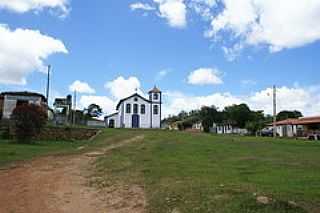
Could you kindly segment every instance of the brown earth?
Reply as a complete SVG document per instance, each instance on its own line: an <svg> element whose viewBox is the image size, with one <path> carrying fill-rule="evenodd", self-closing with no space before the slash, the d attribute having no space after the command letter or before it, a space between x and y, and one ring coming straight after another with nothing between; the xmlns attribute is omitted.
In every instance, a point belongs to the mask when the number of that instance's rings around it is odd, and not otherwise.
<svg viewBox="0 0 320 213"><path fill-rule="evenodd" d="M129 140L123 141L105 148L96 152L87 153L79 155L59 156L51 156L39 158L11 169L0 171L0 213L103 213L141 213L145 212L146 204L143 187L135 185L131 186L123 185L109 186L103 189L98 189L90 186L89 183L92 177L92 168L97 156L108 154L108 151L126 145L126 144L142 140L144 136L139 136Z"/></svg>

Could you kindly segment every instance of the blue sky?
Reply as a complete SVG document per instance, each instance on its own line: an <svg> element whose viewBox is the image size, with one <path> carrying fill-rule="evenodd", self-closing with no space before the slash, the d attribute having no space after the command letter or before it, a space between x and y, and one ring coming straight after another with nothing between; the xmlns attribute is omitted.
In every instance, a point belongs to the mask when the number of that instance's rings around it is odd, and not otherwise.
<svg viewBox="0 0 320 213"><path fill-rule="evenodd" d="M286 0L280 3L274 0L266 1L261 0L254 3L250 0L233 1L227 0L120 0L103 1L99 0L83 1L51 0L39 2L35 1L17 0L15 4L8 0L1 0L0 5L0 91L25 89L44 92L46 76L43 72L45 64L51 64L53 68L51 97L64 96L76 88L79 93L78 100L80 108L95 102L103 106L105 113L113 112L116 101L133 92L137 87L140 93L145 93L156 84L164 92L165 100L164 110L166 115L206 105L215 105L221 108L229 104L245 102L254 109L263 109L267 113L271 112L272 99L268 96L274 83L278 86L279 100L279 110L288 109L297 109L308 115L320 114L320 69L320 28L315 20L320 20L320 1L306 2L295 0L295 5Z"/></svg>

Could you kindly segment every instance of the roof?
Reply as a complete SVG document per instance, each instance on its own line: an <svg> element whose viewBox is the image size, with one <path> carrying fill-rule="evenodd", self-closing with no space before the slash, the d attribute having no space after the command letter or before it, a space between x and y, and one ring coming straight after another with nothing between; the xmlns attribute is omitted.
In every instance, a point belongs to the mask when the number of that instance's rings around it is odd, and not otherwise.
<svg viewBox="0 0 320 213"><path fill-rule="evenodd" d="M17 96L35 96L40 97L44 100L46 100L45 96L39 93L34 92L22 91L20 92L6 92L0 93L0 96L10 95Z"/></svg>
<svg viewBox="0 0 320 213"><path fill-rule="evenodd" d="M143 97L137 93L134 94L126 98L120 100L116 107L116 110L118 110L122 102L123 102L133 97L137 96L145 101L149 103L151 103L151 101Z"/></svg>
<svg viewBox="0 0 320 213"><path fill-rule="evenodd" d="M288 119L276 122L276 125L299 125L316 124L320 124L320 116L316 116L312 117L305 117L294 119Z"/></svg>
<svg viewBox="0 0 320 213"><path fill-rule="evenodd" d="M118 114L118 112L108 115L107 115L103 118L108 118Z"/></svg>
<svg viewBox="0 0 320 213"><path fill-rule="evenodd" d="M161 93L161 92L155 85L154 88L147 93Z"/></svg>

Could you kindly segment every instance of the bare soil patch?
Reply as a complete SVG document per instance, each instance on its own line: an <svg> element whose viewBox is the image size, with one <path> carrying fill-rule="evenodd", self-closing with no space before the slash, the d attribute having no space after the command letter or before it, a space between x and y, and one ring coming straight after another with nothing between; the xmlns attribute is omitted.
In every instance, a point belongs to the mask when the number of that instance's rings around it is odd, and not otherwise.
<svg viewBox="0 0 320 213"><path fill-rule="evenodd" d="M145 212L145 200L144 191L141 186L130 186L125 185L121 186L109 186L103 189L99 189L89 186L91 170L97 156L108 154L108 151L115 149L130 143L142 140L144 136L140 136L126 140L97 151L96 155L88 153L80 155L58 156L52 156L39 158L14 168L0 171L0 213L83 213L96 213L100 212L117 213L128 212L137 213L141 213Z"/></svg>

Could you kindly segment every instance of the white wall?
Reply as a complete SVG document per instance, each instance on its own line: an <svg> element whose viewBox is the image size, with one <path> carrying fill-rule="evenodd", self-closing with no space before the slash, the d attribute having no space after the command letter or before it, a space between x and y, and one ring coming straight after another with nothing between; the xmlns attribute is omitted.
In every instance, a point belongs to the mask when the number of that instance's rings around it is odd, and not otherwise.
<svg viewBox="0 0 320 213"><path fill-rule="evenodd" d="M21 96L5 95L4 99L3 108L3 118L9 119L14 109L16 108L17 100L28 101L29 104L35 104L40 105L41 103L41 97L35 96Z"/></svg>
<svg viewBox="0 0 320 213"><path fill-rule="evenodd" d="M134 104L138 104L138 111L139 119L140 128L149 128L151 127L150 108L150 103L137 96L135 96L122 102L120 111L123 107L123 111L120 112L121 115L123 113L124 128L132 128L132 122L133 108ZM126 105L129 104L131 105L131 111L130 113L126 113ZM141 114L141 105L144 104L145 106L145 114ZM136 101L134 101L135 98L139 99Z"/></svg>

